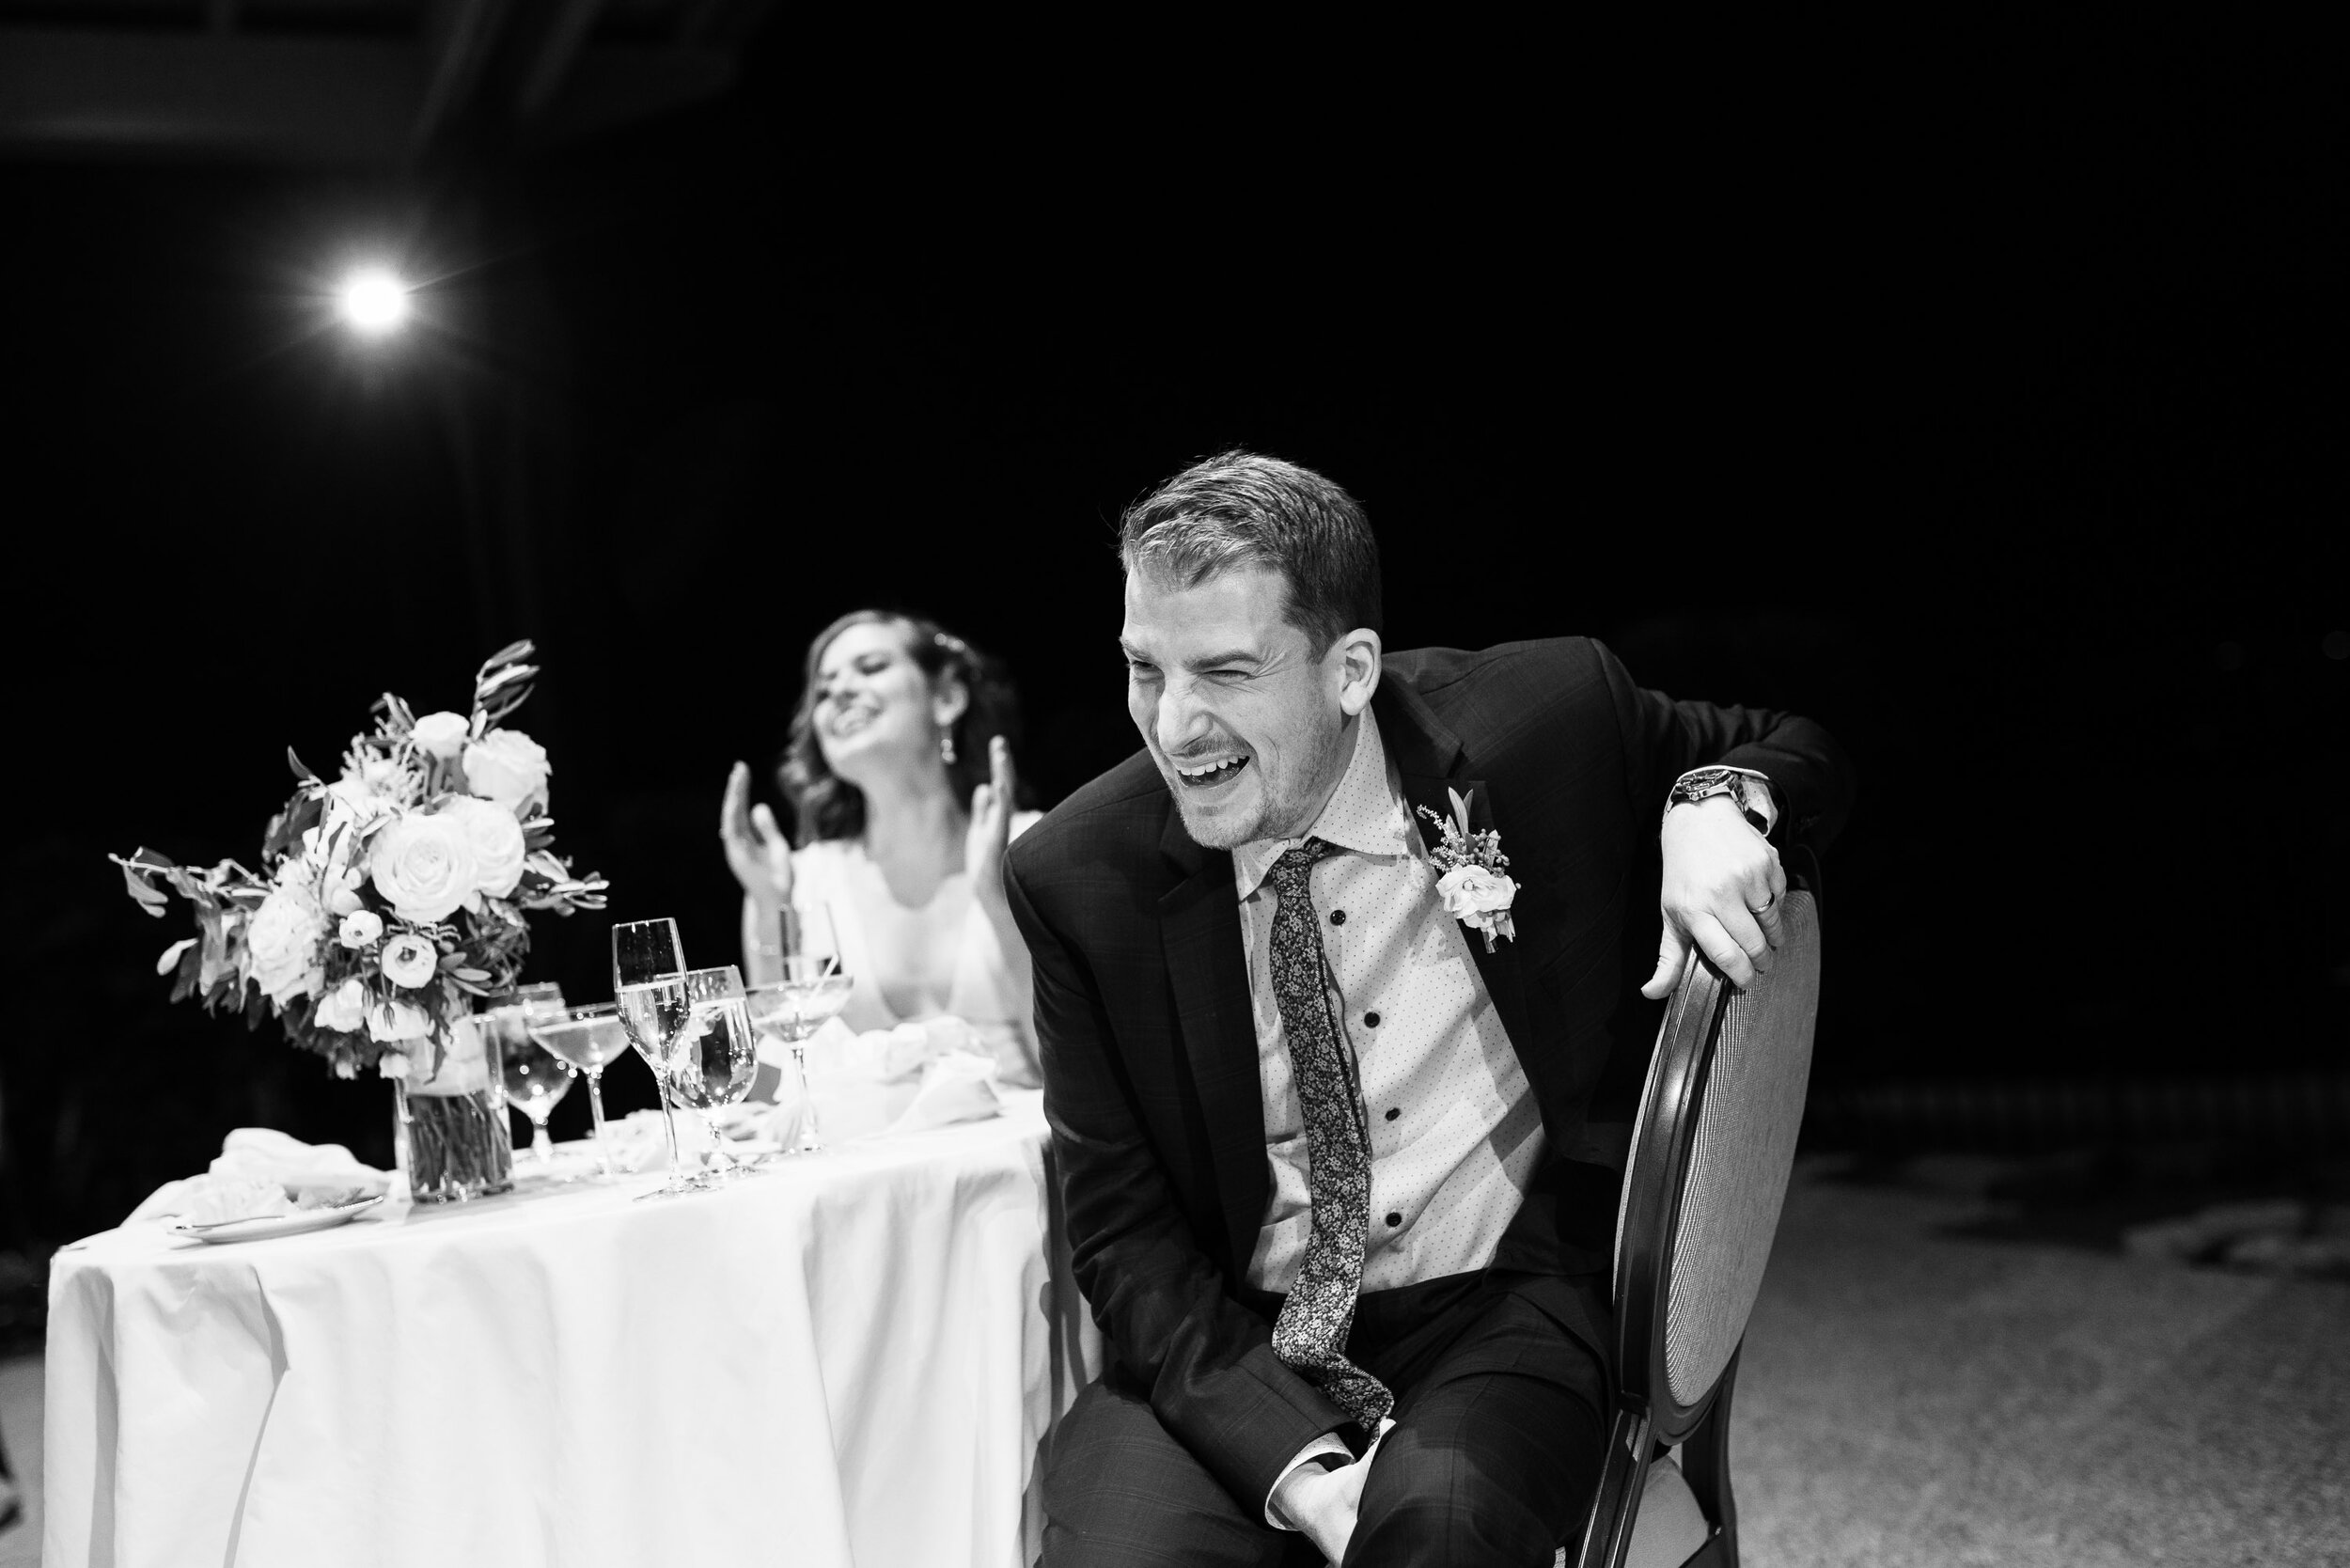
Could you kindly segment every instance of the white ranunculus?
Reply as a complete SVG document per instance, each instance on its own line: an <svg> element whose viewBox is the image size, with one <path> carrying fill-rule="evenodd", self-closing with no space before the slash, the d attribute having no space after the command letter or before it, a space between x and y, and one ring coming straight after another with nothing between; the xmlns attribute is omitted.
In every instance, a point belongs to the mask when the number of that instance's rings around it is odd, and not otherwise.
<svg viewBox="0 0 2350 1568"><path fill-rule="evenodd" d="M353 976L320 1000L313 1020L319 1027L344 1032L357 1032L366 1025L367 993L363 982Z"/></svg>
<svg viewBox="0 0 2350 1568"><path fill-rule="evenodd" d="M388 825L378 834L370 848L369 869L374 886L401 918L421 923L443 920L478 890L474 851L461 823L453 815L414 813Z"/></svg>
<svg viewBox="0 0 2350 1568"><path fill-rule="evenodd" d="M1509 909L1516 891L1513 880L1503 874L1474 865L1458 867L1441 876L1436 886L1448 913L1459 918L1470 914Z"/></svg>
<svg viewBox="0 0 2350 1568"><path fill-rule="evenodd" d="M391 1001L371 1006L367 1012L368 1030L372 1039L381 1043L396 1043L428 1038L432 1032L433 1027L431 1016L420 1008L404 1002ZM386 1076L404 1075L406 1069L404 1063L400 1074L385 1073Z"/></svg>
<svg viewBox="0 0 2350 1568"><path fill-rule="evenodd" d="M1510 911L1517 888L1509 876L1479 866L1460 866L1442 874L1436 886L1446 911L1471 928L1486 934L1489 949L1495 936L1514 939L1514 922Z"/></svg>
<svg viewBox="0 0 2350 1568"><path fill-rule="evenodd" d="M513 812L502 804L469 795L451 798L443 809L462 825L472 849L476 865L476 885L481 893L494 898L505 898L512 894L522 876L527 853L523 831Z"/></svg>
<svg viewBox="0 0 2350 1568"><path fill-rule="evenodd" d="M533 803L543 807L548 803L551 768L544 749L522 731L497 729L464 746L462 764L470 792L496 801L520 818Z"/></svg>
<svg viewBox="0 0 2350 1568"><path fill-rule="evenodd" d="M282 1005L298 996L314 995L324 980L318 950L328 922L315 898L303 887L280 886L269 894L256 911L246 931L246 944L253 979L272 1000Z"/></svg>
<svg viewBox="0 0 2350 1568"><path fill-rule="evenodd" d="M357 909L342 916L337 937L343 947L356 950L369 946L383 934L384 925L382 918L372 911Z"/></svg>
<svg viewBox="0 0 2350 1568"><path fill-rule="evenodd" d="M442 760L454 760L463 748L470 732L469 721L463 715L446 711L423 715L415 720L410 736L419 749Z"/></svg>
<svg viewBox="0 0 2350 1568"><path fill-rule="evenodd" d="M406 1053L396 1051L385 1051L379 1057L376 1064L380 1075L386 1078L402 1079L408 1077L411 1068L411 1059Z"/></svg>
<svg viewBox="0 0 2350 1568"><path fill-rule="evenodd" d="M437 971L438 952L430 940L415 933L401 933L386 940L380 959L381 968L386 979L406 989L415 989L429 982Z"/></svg>

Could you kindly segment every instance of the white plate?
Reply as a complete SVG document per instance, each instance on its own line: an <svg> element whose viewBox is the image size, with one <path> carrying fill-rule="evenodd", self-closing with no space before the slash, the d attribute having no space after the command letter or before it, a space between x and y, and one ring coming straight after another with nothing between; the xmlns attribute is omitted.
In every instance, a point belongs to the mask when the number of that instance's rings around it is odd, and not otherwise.
<svg viewBox="0 0 2350 1568"><path fill-rule="evenodd" d="M339 1206L297 1211L284 1215L202 1224L173 1220L164 1227L170 1233L191 1236L207 1243L218 1244L277 1237L330 1228L347 1222L384 1200L380 1196Z"/></svg>

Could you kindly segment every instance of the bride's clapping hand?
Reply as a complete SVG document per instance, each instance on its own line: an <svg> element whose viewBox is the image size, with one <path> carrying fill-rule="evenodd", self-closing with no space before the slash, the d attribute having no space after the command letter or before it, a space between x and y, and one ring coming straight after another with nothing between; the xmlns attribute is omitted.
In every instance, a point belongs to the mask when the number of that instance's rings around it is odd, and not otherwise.
<svg viewBox="0 0 2350 1568"><path fill-rule="evenodd" d="M989 751L991 780L977 787L973 794L966 847L965 868L975 893L983 899L1002 900L1001 867L1015 808L1015 776L1009 745L1001 735L991 738Z"/></svg>
<svg viewBox="0 0 2350 1568"><path fill-rule="evenodd" d="M752 900L777 907L789 902L793 882L790 844L766 804L749 804L750 775L746 764L737 761L729 776L722 806L720 832L729 868Z"/></svg>

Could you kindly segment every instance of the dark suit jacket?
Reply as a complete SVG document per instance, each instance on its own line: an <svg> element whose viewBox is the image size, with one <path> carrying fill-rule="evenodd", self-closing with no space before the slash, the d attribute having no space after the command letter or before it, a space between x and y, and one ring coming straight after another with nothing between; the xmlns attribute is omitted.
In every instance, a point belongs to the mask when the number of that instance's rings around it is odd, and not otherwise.
<svg viewBox="0 0 2350 1568"><path fill-rule="evenodd" d="M1269 1196L1258 1057L1231 856L1192 841L1150 756L1140 752L1071 796L1010 847L1005 881L1034 961L1036 1019L1076 1276L1124 1375L1148 1392L1159 1419L1252 1512L1298 1448L1348 1418L1270 1351L1268 1321L1237 1300ZM1373 707L1410 802L1448 815L1447 787L1472 796L1472 827L1496 829L1517 885L1514 942L1469 944L1540 1105L1551 1152L1497 1250L1495 1266L1559 1276L1591 1275L1603 1315L1618 1184L1612 1169L1568 1159L1624 1023L1624 999L1650 973L1658 932L1656 832L1670 783L1690 767L1725 762L1766 774L1782 808L1779 836L1822 841L1841 821L1852 794L1849 769L1825 730L1794 715L1672 700L1637 687L1606 649L1572 637L1470 651L1427 650L1388 655Z"/></svg>

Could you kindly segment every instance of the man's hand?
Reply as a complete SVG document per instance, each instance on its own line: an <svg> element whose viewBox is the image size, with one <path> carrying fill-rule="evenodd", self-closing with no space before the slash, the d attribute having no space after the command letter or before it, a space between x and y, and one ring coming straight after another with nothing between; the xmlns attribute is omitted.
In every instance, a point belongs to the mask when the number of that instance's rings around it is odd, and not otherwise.
<svg viewBox="0 0 2350 1568"><path fill-rule="evenodd" d="M1342 1561L1355 1525L1360 1497L1371 1464L1371 1454L1333 1471L1316 1464L1302 1465L1286 1476L1272 1497L1274 1507L1313 1543L1332 1565Z"/></svg>
<svg viewBox="0 0 2350 1568"><path fill-rule="evenodd" d="M1668 996L1679 982L1693 942L1741 989L1749 984L1758 971L1768 972L1770 951L1783 941L1779 904L1787 886L1778 853L1748 822L1730 795L1716 795L1668 809L1661 830L1663 870L1660 904L1664 919L1658 966L1641 993L1652 999Z"/></svg>

